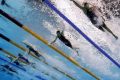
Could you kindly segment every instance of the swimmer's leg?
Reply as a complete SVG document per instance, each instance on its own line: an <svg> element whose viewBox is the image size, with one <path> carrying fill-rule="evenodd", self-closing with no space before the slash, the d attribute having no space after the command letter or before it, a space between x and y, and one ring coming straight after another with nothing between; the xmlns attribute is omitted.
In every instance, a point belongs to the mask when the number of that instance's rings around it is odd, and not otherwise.
<svg viewBox="0 0 120 80"><path fill-rule="evenodd" d="M105 32L105 31L102 26L98 26L100 27L97 29L99 29L104 32Z"/></svg>
<svg viewBox="0 0 120 80"><path fill-rule="evenodd" d="M71 48L78 54L76 55L80 56L78 50L80 48Z"/></svg>
<svg viewBox="0 0 120 80"><path fill-rule="evenodd" d="M106 26L104 22L102 26L109 32L117 39L119 38Z"/></svg>

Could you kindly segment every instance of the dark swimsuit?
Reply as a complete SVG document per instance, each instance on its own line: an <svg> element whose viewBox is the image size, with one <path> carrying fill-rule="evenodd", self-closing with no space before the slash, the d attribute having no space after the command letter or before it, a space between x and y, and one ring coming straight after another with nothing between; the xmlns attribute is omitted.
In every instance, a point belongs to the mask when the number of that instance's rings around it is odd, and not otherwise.
<svg viewBox="0 0 120 80"><path fill-rule="evenodd" d="M13 72L17 73L17 72L7 65L1 65L10 71Z"/></svg>
<svg viewBox="0 0 120 80"><path fill-rule="evenodd" d="M34 48L29 47L29 50L33 52L33 54L34 52L36 56L40 57L41 56L38 52L33 49Z"/></svg>
<svg viewBox="0 0 120 80"><path fill-rule="evenodd" d="M72 48L72 46L69 40L68 40L62 35L58 35L58 37L63 43L71 48Z"/></svg>
<svg viewBox="0 0 120 80"><path fill-rule="evenodd" d="M95 20L95 18L99 18L94 14L94 12L88 8L86 8L86 15L88 16L91 21L93 25L97 24L97 20ZM103 26L104 28L104 24L97 27L102 31L104 31Z"/></svg>
<svg viewBox="0 0 120 80"><path fill-rule="evenodd" d="M17 61L15 61L13 62L17 65L19 65L21 64Z"/></svg>
<svg viewBox="0 0 120 80"><path fill-rule="evenodd" d="M95 24L97 23L95 19L94 20L95 16L97 19L97 17L93 12L93 11L88 8L86 8L86 14L94 25Z"/></svg>
<svg viewBox="0 0 120 80"><path fill-rule="evenodd" d="M24 60L28 63L30 63L27 59L23 57L18 57L23 60Z"/></svg>

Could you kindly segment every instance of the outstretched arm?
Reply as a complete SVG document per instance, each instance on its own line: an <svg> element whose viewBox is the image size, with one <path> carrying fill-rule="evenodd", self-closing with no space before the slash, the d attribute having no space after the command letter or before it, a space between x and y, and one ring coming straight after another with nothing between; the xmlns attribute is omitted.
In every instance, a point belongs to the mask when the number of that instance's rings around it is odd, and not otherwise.
<svg viewBox="0 0 120 80"><path fill-rule="evenodd" d="M15 59L11 61L12 63L16 61L18 61L19 57L16 57Z"/></svg>
<svg viewBox="0 0 120 80"><path fill-rule="evenodd" d="M56 43L56 41L58 37L57 35L55 39L55 40L51 42L52 45L55 41Z"/></svg>
<svg viewBox="0 0 120 80"><path fill-rule="evenodd" d="M12 63L14 59L10 56L7 57L9 58Z"/></svg>
<svg viewBox="0 0 120 80"><path fill-rule="evenodd" d="M75 5L83 10L84 10L84 7L77 3L76 1L72 0L70 1L74 1L73 2Z"/></svg>

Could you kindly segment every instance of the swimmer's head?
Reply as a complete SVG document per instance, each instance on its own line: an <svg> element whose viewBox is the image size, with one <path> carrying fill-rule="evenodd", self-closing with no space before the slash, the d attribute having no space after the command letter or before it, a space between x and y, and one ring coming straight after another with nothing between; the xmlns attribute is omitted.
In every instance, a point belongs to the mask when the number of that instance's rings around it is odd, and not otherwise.
<svg viewBox="0 0 120 80"><path fill-rule="evenodd" d="M9 68L9 65L4 65L5 68Z"/></svg>
<svg viewBox="0 0 120 80"><path fill-rule="evenodd" d="M56 33L56 34L60 34L60 33L59 29Z"/></svg>
<svg viewBox="0 0 120 80"><path fill-rule="evenodd" d="M3 49L1 48L0 48L1 51Z"/></svg>
<svg viewBox="0 0 120 80"><path fill-rule="evenodd" d="M18 56L21 56L19 57L23 56L23 55L19 53Z"/></svg>
<svg viewBox="0 0 120 80"><path fill-rule="evenodd" d="M84 7L89 7L89 4L86 2L83 3Z"/></svg>

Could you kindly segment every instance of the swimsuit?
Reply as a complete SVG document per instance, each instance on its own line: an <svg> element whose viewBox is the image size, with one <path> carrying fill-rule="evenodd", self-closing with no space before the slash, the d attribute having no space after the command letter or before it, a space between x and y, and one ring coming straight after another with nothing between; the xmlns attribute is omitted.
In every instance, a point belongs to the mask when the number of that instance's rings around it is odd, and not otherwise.
<svg viewBox="0 0 120 80"><path fill-rule="evenodd" d="M72 48L72 46L69 40L67 40L64 36L60 34L60 36L58 33L58 38L66 45Z"/></svg>

